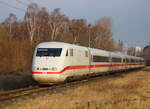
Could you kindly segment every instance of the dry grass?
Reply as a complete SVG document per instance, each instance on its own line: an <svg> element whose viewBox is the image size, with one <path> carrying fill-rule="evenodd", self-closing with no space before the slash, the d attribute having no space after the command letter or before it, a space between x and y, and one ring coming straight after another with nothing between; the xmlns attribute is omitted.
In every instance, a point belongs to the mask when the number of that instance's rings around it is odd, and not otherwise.
<svg viewBox="0 0 150 109"><path fill-rule="evenodd" d="M136 71L131 73L120 75L122 76L107 79L103 81L95 82L91 82L87 85L80 86L74 89L70 89L54 94L48 94L48 93L42 96L37 96L33 98L28 98L15 101L8 105L2 108L7 109L150 109L150 67L143 71Z"/></svg>

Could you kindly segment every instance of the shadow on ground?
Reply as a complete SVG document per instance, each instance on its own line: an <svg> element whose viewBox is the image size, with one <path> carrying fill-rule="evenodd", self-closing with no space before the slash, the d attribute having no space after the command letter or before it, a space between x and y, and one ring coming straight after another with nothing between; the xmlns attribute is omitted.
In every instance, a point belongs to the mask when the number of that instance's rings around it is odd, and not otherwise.
<svg viewBox="0 0 150 109"><path fill-rule="evenodd" d="M36 82L32 79L32 75L31 74L27 74L25 75L0 75L0 90L4 90L2 91L7 90L11 90L15 89L28 87L37 85L37 82Z"/></svg>

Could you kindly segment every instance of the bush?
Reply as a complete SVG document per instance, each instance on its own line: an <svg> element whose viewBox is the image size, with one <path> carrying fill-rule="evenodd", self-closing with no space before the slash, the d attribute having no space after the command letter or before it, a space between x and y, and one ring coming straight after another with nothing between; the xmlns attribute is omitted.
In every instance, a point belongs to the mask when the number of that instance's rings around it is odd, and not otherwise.
<svg viewBox="0 0 150 109"><path fill-rule="evenodd" d="M1 74L4 73L8 73L13 72L18 73L23 72L23 73L31 71L32 58L35 45L36 45L36 43L32 45L30 43L28 40L10 40L12 41L7 40L3 41L5 40L1 41L0 42L0 70Z"/></svg>

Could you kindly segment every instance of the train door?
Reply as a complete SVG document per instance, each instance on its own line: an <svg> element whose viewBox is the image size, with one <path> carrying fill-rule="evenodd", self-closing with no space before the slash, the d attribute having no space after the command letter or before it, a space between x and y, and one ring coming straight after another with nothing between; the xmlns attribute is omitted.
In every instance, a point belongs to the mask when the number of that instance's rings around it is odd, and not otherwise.
<svg viewBox="0 0 150 109"><path fill-rule="evenodd" d="M81 75L80 68L79 69L80 64L82 64L81 56L83 55L81 55L82 53L83 52L78 49L74 47L73 51L72 49L70 49L72 53L70 54L72 58L71 60L72 66L76 67L74 68L73 69L73 74L74 76L78 76Z"/></svg>
<svg viewBox="0 0 150 109"><path fill-rule="evenodd" d="M111 53L109 53L109 71L110 73L113 69L113 66Z"/></svg>
<svg viewBox="0 0 150 109"><path fill-rule="evenodd" d="M114 55L110 53L110 70L111 72L116 70L116 66L115 59Z"/></svg>
<svg viewBox="0 0 150 109"><path fill-rule="evenodd" d="M69 67L68 68L74 65L74 60L73 62L74 57L73 59L74 53L74 52L73 48L67 48L66 53L66 57L64 63L65 61L65 67ZM74 76L74 69L69 70L66 72L69 72L65 75L70 76Z"/></svg>
<svg viewBox="0 0 150 109"><path fill-rule="evenodd" d="M74 65L73 58L74 60L73 56L74 58L74 52L73 48L70 48L69 51L70 61L70 65Z"/></svg>
<svg viewBox="0 0 150 109"><path fill-rule="evenodd" d="M92 57L89 47L88 49L87 47L88 51L88 56L89 62L88 67L89 65L88 69L89 67L89 71L87 72L92 73L91 70Z"/></svg>
<svg viewBox="0 0 150 109"><path fill-rule="evenodd" d="M127 70L127 66L128 62L127 61L127 57L125 57L124 62L124 69Z"/></svg>
<svg viewBox="0 0 150 109"><path fill-rule="evenodd" d="M120 66L121 70L124 70L124 57L121 57L121 66L120 64L121 68Z"/></svg>

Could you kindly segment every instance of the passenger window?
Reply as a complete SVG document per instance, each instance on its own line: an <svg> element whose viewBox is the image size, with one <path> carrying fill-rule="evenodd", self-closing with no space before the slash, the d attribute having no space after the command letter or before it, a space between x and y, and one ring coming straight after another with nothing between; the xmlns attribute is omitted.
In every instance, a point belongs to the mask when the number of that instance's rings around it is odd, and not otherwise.
<svg viewBox="0 0 150 109"><path fill-rule="evenodd" d="M126 61L126 59L123 59L124 64Z"/></svg>
<svg viewBox="0 0 150 109"><path fill-rule="evenodd" d="M70 52L70 56L73 56L73 49L71 47Z"/></svg>
<svg viewBox="0 0 150 109"><path fill-rule="evenodd" d="M129 58L126 58L126 63L130 63L130 62Z"/></svg>
<svg viewBox="0 0 150 109"><path fill-rule="evenodd" d="M113 57L112 60L112 62L121 62L121 58L119 58Z"/></svg>
<svg viewBox="0 0 150 109"><path fill-rule="evenodd" d="M109 62L109 57L103 56L98 56L94 55L93 58L93 62Z"/></svg>

